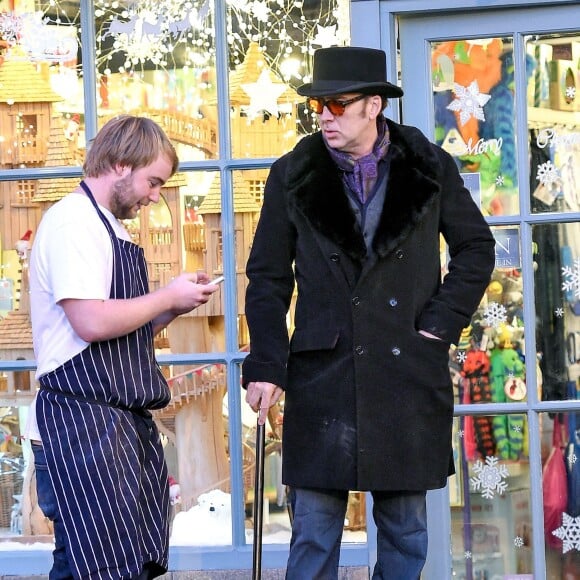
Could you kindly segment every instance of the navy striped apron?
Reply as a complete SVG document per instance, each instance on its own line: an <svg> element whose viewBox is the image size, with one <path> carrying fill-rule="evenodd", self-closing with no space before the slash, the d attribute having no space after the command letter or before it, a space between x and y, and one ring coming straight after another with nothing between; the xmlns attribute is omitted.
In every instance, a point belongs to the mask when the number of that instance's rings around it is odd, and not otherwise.
<svg viewBox="0 0 580 580"><path fill-rule="evenodd" d="M94 343L56 369L39 378L40 386L37 403L37 420L48 463L49 471L67 536L67 553L75 579L128 579L137 577L145 564L150 562L154 574L159 575L167 571L169 498L167 470L158 432L149 410L163 407L170 401L169 389L155 358L152 325L148 323L140 329L120 338ZM111 225L101 211L86 184L82 182L82 186L108 231L113 247L113 274L110 299L133 298L149 292L147 268L142 248L128 241L117 238Z"/></svg>

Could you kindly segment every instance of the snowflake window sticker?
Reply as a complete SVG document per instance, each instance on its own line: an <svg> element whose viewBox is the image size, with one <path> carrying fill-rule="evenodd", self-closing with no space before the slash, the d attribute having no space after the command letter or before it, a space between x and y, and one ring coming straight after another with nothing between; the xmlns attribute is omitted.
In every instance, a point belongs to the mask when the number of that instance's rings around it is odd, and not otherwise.
<svg viewBox="0 0 580 580"><path fill-rule="evenodd" d="M506 307L502 305L495 302L491 302L485 310L484 313L484 319L486 324L495 328L497 328L503 323L507 322L507 312Z"/></svg>
<svg viewBox="0 0 580 580"><path fill-rule="evenodd" d="M580 516L576 517L571 516L565 512L562 513L563 521L562 526L553 531L552 534L562 540L563 544L562 550L564 554L573 549L580 551Z"/></svg>
<svg viewBox="0 0 580 580"><path fill-rule="evenodd" d="M461 125L465 125L472 117L485 122L485 117L483 111L483 107L489 100L492 96L480 92L477 80L473 80L469 86L465 87L457 83L454 83L454 92L457 98L446 107L453 112L459 112L460 121Z"/></svg>
<svg viewBox="0 0 580 580"><path fill-rule="evenodd" d="M580 257L576 257L573 262L573 266L566 266L562 267L562 273L564 280L562 284L562 290L568 292L573 292L574 298L580 298Z"/></svg>
<svg viewBox="0 0 580 580"><path fill-rule="evenodd" d="M548 189L552 189L556 188L560 180L560 175L558 170L554 164L550 161L546 161L538 166L537 173L536 177L538 181Z"/></svg>
<svg viewBox="0 0 580 580"><path fill-rule="evenodd" d="M510 475L506 465L498 465L498 458L494 456L487 456L485 459L485 464L479 460L473 465L473 471L478 475L470 478L470 482L474 491L479 491L481 488L481 494L483 498L490 499L494 498L496 491L500 496L504 493L508 486L507 482L503 479Z"/></svg>

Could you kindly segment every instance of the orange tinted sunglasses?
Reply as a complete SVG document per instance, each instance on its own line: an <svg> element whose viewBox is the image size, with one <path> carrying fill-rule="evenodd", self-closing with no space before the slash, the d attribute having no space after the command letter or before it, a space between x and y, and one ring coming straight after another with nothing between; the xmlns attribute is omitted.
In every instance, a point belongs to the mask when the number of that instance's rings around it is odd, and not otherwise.
<svg viewBox="0 0 580 580"><path fill-rule="evenodd" d="M325 106L326 106L330 113L335 116L341 116L344 114L345 110L348 105L363 99L367 95L361 94L350 99L342 100L330 98L312 97L307 98L307 107L313 112L317 114L321 114Z"/></svg>

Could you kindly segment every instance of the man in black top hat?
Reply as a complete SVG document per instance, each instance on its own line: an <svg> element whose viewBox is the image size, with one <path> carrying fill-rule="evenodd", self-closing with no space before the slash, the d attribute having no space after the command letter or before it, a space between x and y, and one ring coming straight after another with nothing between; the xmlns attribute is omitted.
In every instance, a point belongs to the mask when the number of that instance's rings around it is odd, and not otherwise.
<svg viewBox="0 0 580 580"><path fill-rule="evenodd" d="M292 580L337 579L340 547L349 490L369 490L373 497L373 514L377 529L377 559L373 579L408 580L419 578L427 552L425 491L443 487L453 470L451 439L454 400L448 365L448 349L468 324L488 284L494 263L494 238L465 186L450 155L429 141L417 129L387 120L382 113L389 97L402 97L402 89L386 81L386 56L382 50L353 47L320 48L314 55L313 81L297 89L307 100L309 109L318 115L320 131L301 140L292 151L273 164L265 189L264 202L247 267L246 311L252 347L242 366L247 401L264 423L268 410L285 393L283 441L283 482L291 487L295 499L292 537L286 577ZM450 258L447 275L441 280L440 235L445 238ZM296 285L297 292L293 332L289 341L286 317Z"/></svg>

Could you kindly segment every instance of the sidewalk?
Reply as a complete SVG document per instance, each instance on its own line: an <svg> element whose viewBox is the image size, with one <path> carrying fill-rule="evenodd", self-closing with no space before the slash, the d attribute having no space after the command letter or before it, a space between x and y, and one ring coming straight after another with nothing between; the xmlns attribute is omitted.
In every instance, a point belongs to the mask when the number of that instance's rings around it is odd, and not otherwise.
<svg viewBox="0 0 580 580"><path fill-rule="evenodd" d="M251 580L252 576L252 570L211 570L207 571L189 571L171 572L159 578L158 580ZM369 580L369 574L367 568L363 567L350 567L346 568L341 568L339 572L339 580ZM262 580L284 580L285 569L273 569L271 570L262 570ZM48 576L39 575L31 576L4 576L0 575L0 580L48 580Z"/></svg>

